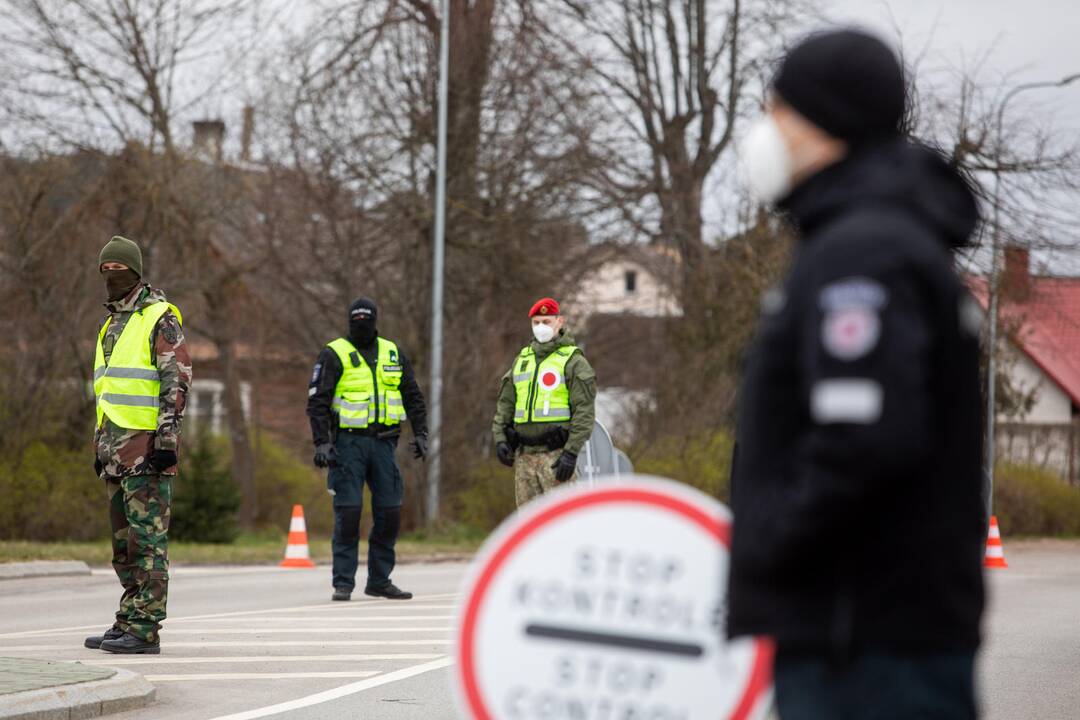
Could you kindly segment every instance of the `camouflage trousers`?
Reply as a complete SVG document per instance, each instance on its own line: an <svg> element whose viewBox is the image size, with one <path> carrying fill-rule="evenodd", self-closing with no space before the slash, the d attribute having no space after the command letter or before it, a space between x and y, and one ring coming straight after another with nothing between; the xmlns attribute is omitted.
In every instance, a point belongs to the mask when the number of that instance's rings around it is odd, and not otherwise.
<svg viewBox="0 0 1080 720"><path fill-rule="evenodd" d="M124 590L116 616L116 626L146 641L157 642L161 623L165 618L168 586L167 532L169 527L172 477L154 474L108 479L106 483L109 497L113 555L112 564Z"/></svg>
<svg viewBox="0 0 1080 720"><path fill-rule="evenodd" d="M556 480L552 466L564 451L558 450L527 454L519 452L514 465L516 502L519 507L536 497L563 484ZM572 482L577 478L576 473L568 482Z"/></svg>

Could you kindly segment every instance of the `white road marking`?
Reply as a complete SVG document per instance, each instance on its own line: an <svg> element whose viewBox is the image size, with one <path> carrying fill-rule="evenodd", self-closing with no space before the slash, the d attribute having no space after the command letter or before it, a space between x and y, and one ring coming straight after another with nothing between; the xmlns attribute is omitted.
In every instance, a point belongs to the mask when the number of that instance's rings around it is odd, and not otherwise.
<svg viewBox="0 0 1080 720"><path fill-rule="evenodd" d="M364 611L370 610L410 612L420 610L425 610L455 608L456 604L393 601L359 601L341 602L332 604L328 603L317 607L322 610L330 611L335 613L344 613L351 610ZM308 608L283 608L280 612L303 612Z"/></svg>
<svg viewBox="0 0 1080 720"><path fill-rule="evenodd" d="M303 679L356 678L367 678L381 674L376 671L336 671L332 672L267 673L230 673L188 674L178 675L174 674L152 675L145 675L145 679L152 683L167 682L190 681L250 680L280 680Z"/></svg>
<svg viewBox="0 0 1080 720"><path fill-rule="evenodd" d="M446 646L452 642L446 637L435 639L395 640L322 640L315 642L298 640L294 641L258 641L165 641L165 651L175 648L196 648L263 647L331 647L404 646ZM66 644L38 645L13 645L0 647L0 652L6 654L17 651L36 652L73 650L72 643ZM93 657L100 657L99 653L93 653Z"/></svg>
<svg viewBox="0 0 1080 720"><path fill-rule="evenodd" d="M177 635L263 635L286 634L349 634L416 633L423 632L440 633L449 632L453 629L447 625L438 627L365 627L345 628L339 627L317 628L185 628L166 628L162 630L162 642L168 642L168 638ZM40 633L37 637L46 637L71 635L67 632Z"/></svg>
<svg viewBox="0 0 1080 720"><path fill-rule="evenodd" d="M454 629L449 626L417 627L352 627L346 628L340 627L292 628L192 628L187 627L171 629L166 628L162 632L162 637L166 639L174 634L248 634L257 635L280 634L326 634L345 635L349 634L414 633L426 632L433 633L448 633Z"/></svg>
<svg viewBox="0 0 1080 720"><path fill-rule="evenodd" d="M254 623L283 623L324 621L331 620L336 622L347 621L370 622L425 621L447 621L455 619L455 615L426 615L360 616L320 615L303 615L294 617L284 616L253 617L242 620L243 624ZM222 618L218 619L207 619L198 622L213 623L237 623L234 619ZM167 626L163 631L168 632Z"/></svg>
<svg viewBox="0 0 1080 720"><path fill-rule="evenodd" d="M180 622L196 620L253 616L273 613L336 609L349 610L362 610L374 608L383 609L393 607L408 611L415 608L436 609L436 605L425 607L422 602L413 605L413 601L401 601L370 599L366 599L345 603L331 604L330 600L319 604L280 608L268 608L257 610L238 611L197 615L170 619L165 622ZM106 625L96 624L5 633L0 633L0 638L9 638L30 637L67 632L103 630ZM421 600L457 598L458 593L427 595ZM438 609L451 609L457 606L438 606Z"/></svg>
<svg viewBox="0 0 1080 720"><path fill-rule="evenodd" d="M107 666L122 665L132 665L189 664L262 663L333 662L402 661L429 660L444 657L444 653L393 653L385 654L287 655L238 656L218 657L193 657L145 656L134 658L108 658L56 660L62 662Z"/></svg>
<svg viewBox="0 0 1080 720"><path fill-rule="evenodd" d="M453 658L447 657L441 659L395 671L330 690L285 702L214 718L211 720L252 720L291 711L334 700L381 686L447 667L453 664Z"/></svg>
<svg viewBox="0 0 1080 720"><path fill-rule="evenodd" d="M268 611L288 614L295 613L298 617L312 612L325 611L333 617L354 615L363 616L374 611L407 615L411 613L441 611L457 609L459 605L454 604L413 605L408 608L392 605L340 607L320 606L318 610L307 609L303 610L297 610L283 609L279 611ZM210 618L183 618L183 620L206 619Z"/></svg>

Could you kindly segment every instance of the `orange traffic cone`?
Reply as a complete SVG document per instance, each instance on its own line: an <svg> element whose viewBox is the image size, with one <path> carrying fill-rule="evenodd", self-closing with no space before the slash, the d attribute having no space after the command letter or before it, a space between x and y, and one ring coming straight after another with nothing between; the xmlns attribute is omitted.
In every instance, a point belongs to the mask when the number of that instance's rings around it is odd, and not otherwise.
<svg viewBox="0 0 1080 720"><path fill-rule="evenodd" d="M1008 566L1004 556L1003 547L998 522L996 516L991 516L987 542L985 552L984 567L991 568L1007 568Z"/></svg>
<svg viewBox="0 0 1080 720"><path fill-rule="evenodd" d="M310 558L305 520L302 505L296 504L293 509L285 556L280 567L303 568L315 568L314 564Z"/></svg>

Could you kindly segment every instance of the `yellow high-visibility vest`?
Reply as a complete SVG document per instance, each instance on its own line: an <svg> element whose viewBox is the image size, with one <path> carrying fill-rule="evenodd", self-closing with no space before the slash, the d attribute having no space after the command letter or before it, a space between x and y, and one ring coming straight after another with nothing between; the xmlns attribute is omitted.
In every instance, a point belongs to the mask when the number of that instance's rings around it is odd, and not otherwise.
<svg viewBox="0 0 1080 720"><path fill-rule="evenodd" d="M94 380L98 426L106 416L119 427L136 430L156 430L159 405L160 377L150 345L151 333L166 311L171 311L182 325L181 312L172 304L160 301L132 312L106 364L102 343L112 318L107 319L100 330L95 353Z"/></svg>
<svg viewBox="0 0 1080 720"><path fill-rule="evenodd" d="M537 364L534 349L530 345L523 349L515 361L512 372L512 379L515 387L516 403L514 420L515 424L550 422L568 422L571 418L570 393L566 383L565 367L578 348L574 346L564 346L554 351Z"/></svg>
<svg viewBox="0 0 1080 720"><path fill-rule="evenodd" d="M403 370L398 349L395 343L380 337L378 341L378 355L374 373L355 346L346 338L338 338L327 345L338 355L343 371L334 391L333 409L339 416L339 426L343 428L362 429L376 423L388 426L399 425L406 416L403 399L400 390Z"/></svg>

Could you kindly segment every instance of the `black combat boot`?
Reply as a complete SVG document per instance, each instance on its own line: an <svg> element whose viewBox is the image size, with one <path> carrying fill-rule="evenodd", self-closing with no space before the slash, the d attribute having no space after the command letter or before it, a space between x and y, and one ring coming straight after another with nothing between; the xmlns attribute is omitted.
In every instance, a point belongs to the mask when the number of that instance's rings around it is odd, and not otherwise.
<svg viewBox="0 0 1080 720"><path fill-rule="evenodd" d="M129 633L124 633L120 638L113 640L106 640L101 643L100 649L110 653L123 654L160 654L160 642L149 642L141 639L136 636Z"/></svg>
<svg viewBox="0 0 1080 720"><path fill-rule="evenodd" d="M343 587L335 587L332 597L332 601L350 601L351 597L351 590Z"/></svg>
<svg viewBox="0 0 1080 720"><path fill-rule="evenodd" d="M390 583L385 586L381 587L366 586L365 590L365 594L373 597L378 597L395 600L406 600L414 598L411 592L403 591L392 583Z"/></svg>
<svg viewBox="0 0 1080 720"><path fill-rule="evenodd" d="M119 629L115 624L107 629L102 636L95 636L87 637L84 642L84 647L91 649L99 649L103 641L108 640L113 640L118 639L123 636L124 631Z"/></svg>

